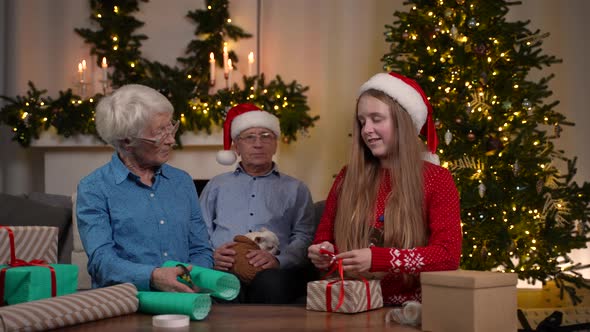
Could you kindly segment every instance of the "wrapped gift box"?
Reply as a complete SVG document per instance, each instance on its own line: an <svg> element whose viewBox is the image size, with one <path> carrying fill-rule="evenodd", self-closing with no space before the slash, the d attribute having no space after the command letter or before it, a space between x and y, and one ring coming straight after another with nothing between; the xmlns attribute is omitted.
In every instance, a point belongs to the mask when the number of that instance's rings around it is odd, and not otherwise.
<svg viewBox="0 0 590 332"><path fill-rule="evenodd" d="M38 259L42 260L50 264L57 263L58 231L60 230L56 227L34 226L4 226L11 229L14 235L15 254L16 258L27 261ZM0 264L8 264L11 258L9 232L4 228L0 228Z"/></svg>
<svg viewBox="0 0 590 332"><path fill-rule="evenodd" d="M346 313L356 313L383 307L383 299L379 280L351 280L327 279L325 280L312 281L307 284L307 294L306 309L317 311L328 311ZM342 305L336 309L339 302L339 297L342 289L344 293L344 300ZM331 284L330 298L331 308L328 308L328 286ZM368 306L368 300L370 297L370 306ZM367 284L369 290L367 292Z"/></svg>
<svg viewBox="0 0 590 332"><path fill-rule="evenodd" d="M7 265L0 265L0 270L9 267L5 272L5 284L0 286L4 288L4 301L9 305L43 299L51 297L51 270L47 267L37 266L10 267ZM54 268L56 279L56 290L57 296L65 295L75 293L77 289L78 269L77 265L63 264L49 264Z"/></svg>
<svg viewBox="0 0 590 332"><path fill-rule="evenodd" d="M421 272L422 298L422 331L451 332L517 331L517 294L516 285L518 276L514 273L506 273L479 271L455 270L457 271Z"/></svg>

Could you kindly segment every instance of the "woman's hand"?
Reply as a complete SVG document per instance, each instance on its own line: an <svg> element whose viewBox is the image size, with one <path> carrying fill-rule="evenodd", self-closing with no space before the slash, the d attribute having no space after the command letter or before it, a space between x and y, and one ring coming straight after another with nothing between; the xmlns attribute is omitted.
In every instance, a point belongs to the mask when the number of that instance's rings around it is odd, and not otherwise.
<svg viewBox="0 0 590 332"><path fill-rule="evenodd" d="M346 272L365 272L369 271L371 267L372 257L372 251L368 248L353 250L338 254L335 259L342 259L343 270Z"/></svg>
<svg viewBox="0 0 590 332"><path fill-rule="evenodd" d="M177 292L194 293L200 291L195 285L195 290L177 280L177 277L184 274L184 270L179 267L165 267L163 268L157 268L152 271L150 283L152 287L161 291L168 292ZM188 266L187 270L192 270L192 266Z"/></svg>
<svg viewBox="0 0 590 332"><path fill-rule="evenodd" d="M324 249L331 252L334 252L334 245L329 242L325 241L319 244L311 245L308 249L308 257L317 269L325 269L329 268L333 261L332 256L325 254L320 254L320 249Z"/></svg>

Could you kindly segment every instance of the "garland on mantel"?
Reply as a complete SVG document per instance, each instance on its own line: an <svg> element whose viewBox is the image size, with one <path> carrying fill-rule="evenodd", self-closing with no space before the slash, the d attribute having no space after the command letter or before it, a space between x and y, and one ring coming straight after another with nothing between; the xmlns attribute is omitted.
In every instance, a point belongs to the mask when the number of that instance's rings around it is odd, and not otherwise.
<svg viewBox="0 0 590 332"><path fill-rule="evenodd" d="M177 137L180 144L180 135L186 131L211 133L212 126L221 125L229 108L243 102L251 102L276 115L280 121L283 142L288 143L296 140L298 134L307 135L308 128L313 127L319 116L310 116L305 93L308 89L295 81L286 84L279 76L267 83L264 74L243 77L241 86L234 82L230 88L219 89L215 94L209 94L210 85L209 78L210 69L209 55L212 51L217 59L222 59L224 42L229 39L236 41L252 36L230 22L227 0L205 0L206 8L187 12L187 17L196 24L195 37L188 45L184 57L177 59L180 65L173 67L143 58L141 52L141 43L147 36L134 32L144 24L132 15L139 10L139 0L91 0L91 20L101 26L98 30L74 29L91 46L91 54L96 56L96 61L100 68L102 58L107 57L112 73L108 75L109 84L114 88L131 83L139 83L155 88L169 98L175 109L175 116L182 121ZM95 106L103 95L99 93L87 97L70 89L59 92L59 98L52 98L29 81L29 89L25 95L16 97L0 96L6 103L0 113L0 122L10 127L14 133L13 140L27 148L41 133L53 126L58 135L65 137L76 135L93 135L98 137L94 122ZM239 60L235 52L229 51L229 57L235 65ZM223 67L223 61L216 61L217 67Z"/></svg>

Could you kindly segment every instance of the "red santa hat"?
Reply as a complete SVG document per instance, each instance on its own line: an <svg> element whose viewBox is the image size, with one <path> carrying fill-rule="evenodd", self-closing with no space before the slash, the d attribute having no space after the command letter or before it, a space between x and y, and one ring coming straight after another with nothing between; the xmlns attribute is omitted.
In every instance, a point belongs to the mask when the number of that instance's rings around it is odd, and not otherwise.
<svg viewBox="0 0 590 332"><path fill-rule="evenodd" d="M411 117L417 131L426 137L428 150L423 159L435 164L440 164L436 151L438 143L438 139L434 124L432 107L424 92L418 84L413 80L397 73L392 72L390 73L378 73L372 77L360 87L359 95L370 89L381 91L391 97L405 109Z"/></svg>
<svg viewBox="0 0 590 332"><path fill-rule="evenodd" d="M280 135L280 126L279 119L274 115L268 112L262 110L258 107L249 103L244 103L233 107L227 113L223 128L223 150L218 151L216 158L217 162L223 165L230 165L234 164L237 158L235 152L231 150L232 140L235 140L238 135L245 130L250 128L259 127L265 128L271 130L278 138Z"/></svg>

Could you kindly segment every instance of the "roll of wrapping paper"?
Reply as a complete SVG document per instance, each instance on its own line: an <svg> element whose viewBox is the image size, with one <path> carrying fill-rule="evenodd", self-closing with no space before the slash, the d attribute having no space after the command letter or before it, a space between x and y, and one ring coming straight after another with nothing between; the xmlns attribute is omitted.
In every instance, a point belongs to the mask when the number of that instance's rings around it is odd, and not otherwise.
<svg viewBox="0 0 590 332"><path fill-rule="evenodd" d="M139 305L139 311L144 313L155 314L181 314L189 316L193 320L203 320L208 314L211 307L211 299L209 294L195 293L183 293L161 292L147 292L141 291L138 293Z"/></svg>
<svg viewBox="0 0 590 332"><path fill-rule="evenodd" d="M101 319L113 317L136 312L138 308L137 288L132 284L128 283L51 298L3 307L0 308L0 331L43 331Z"/></svg>
<svg viewBox="0 0 590 332"><path fill-rule="evenodd" d="M240 283L235 275L224 272L192 265L191 274L190 272L193 283L201 289L201 293L205 292L210 294L212 296L226 300L233 300L239 294L240 288ZM188 267L190 264L173 261L166 261L161 267L175 267L178 263ZM179 276L178 280L186 284Z"/></svg>

